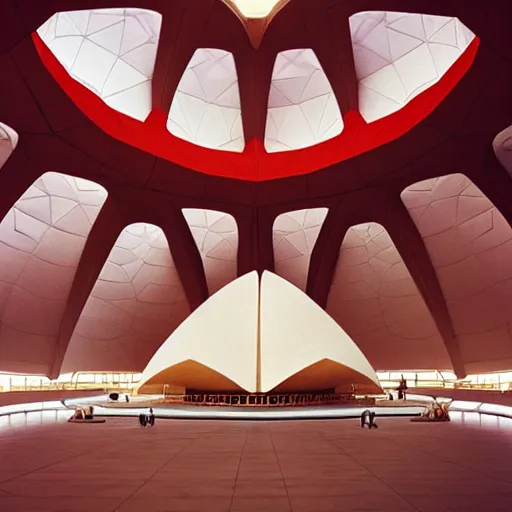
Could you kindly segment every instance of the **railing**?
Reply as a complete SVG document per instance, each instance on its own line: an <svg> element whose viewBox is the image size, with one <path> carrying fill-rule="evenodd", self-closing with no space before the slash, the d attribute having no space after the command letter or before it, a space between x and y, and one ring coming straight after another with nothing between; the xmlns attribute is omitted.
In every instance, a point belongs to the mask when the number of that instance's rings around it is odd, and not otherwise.
<svg viewBox="0 0 512 512"><path fill-rule="evenodd" d="M38 412L56 410L65 410L66 408L62 401L47 401L45 402L35 402L20 404L15 404L3 406L0 406L0 416L22 413Z"/></svg>
<svg viewBox="0 0 512 512"><path fill-rule="evenodd" d="M445 382L437 380L425 381L415 381L407 380L407 384L409 388L416 388L414 387L425 388L453 389L453 382ZM387 390L394 390L399 387L400 381L398 380L381 380L380 383L383 388Z"/></svg>
<svg viewBox="0 0 512 512"><path fill-rule="evenodd" d="M410 389L418 388L441 389L457 389L480 390L487 390L500 391L512 389L512 383L505 382L485 383L478 383L467 381L411 381L407 380L407 384ZM386 381L379 381L385 390L396 390L401 382L398 380L388 380Z"/></svg>
<svg viewBox="0 0 512 512"><path fill-rule="evenodd" d="M121 392L133 394L139 385L140 379L140 374L117 374L77 372L69 375L69 380L60 380L50 381L43 377L0 374L0 392L76 390L87 391L96 390L100 392ZM455 389L507 391L512 388L512 372L497 374L473 375L463 380L456 380L452 374L447 375L448 372L437 372L403 371L409 388ZM382 386L385 390L395 390L399 387L401 371L378 371L378 375ZM34 377L42 380L34 383Z"/></svg>
<svg viewBox="0 0 512 512"><path fill-rule="evenodd" d="M164 399L166 403L180 403L198 406L265 407L282 407L324 405L334 405L349 404L354 406L359 405L373 405L375 402L375 398L362 397L352 395L329 393L316 393L311 393L256 394L234 394L198 393L182 395L166 395Z"/></svg>
<svg viewBox="0 0 512 512"><path fill-rule="evenodd" d="M9 374L0 372L0 392L23 391L45 391L80 390L84 391L89 390L108 390L126 392L133 392L137 387L141 377L139 373L121 372L78 372L61 375L58 379L51 380L44 376L38 375L31 375Z"/></svg>
<svg viewBox="0 0 512 512"><path fill-rule="evenodd" d="M112 391L121 392L132 393L138 384L129 385L125 383L110 383L106 384L90 383L68 383L54 383L38 385L14 385L7 389L0 387L0 392L15 392L38 391L60 391L64 390L73 391L91 391L108 392Z"/></svg>
<svg viewBox="0 0 512 512"><path fill-rule="evenodd" d="M460 389L483 390L488 390L501 391L509 388L508 383L475 383L463 381L459 381L454 383L454 389Z"/></svg>

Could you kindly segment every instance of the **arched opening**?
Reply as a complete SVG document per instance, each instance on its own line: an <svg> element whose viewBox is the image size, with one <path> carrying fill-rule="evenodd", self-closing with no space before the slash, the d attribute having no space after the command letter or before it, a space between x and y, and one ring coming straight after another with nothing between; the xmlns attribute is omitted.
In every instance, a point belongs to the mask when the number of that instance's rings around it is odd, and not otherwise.
<svg viewBox="0 0 512 512"><path fill-rule="evenodd" d="M0 323L1 327L0 348L2 355L0 370L15 372L46 374L50 371L63 315L79 261L89 233L107 197L106 189L93 182L54 172L48 172L35 181L14 205L0 224Z"/></svg>
<svg viewBox="0 0 512 512"><path fill-rule="evenodd" d="M172 102L168 116L167 129L175 136L203 147L225 151L242 152L245 146L241 114L240 98L237 73L232 53L218 49L210 49L200 48L195 51L181 79Z"/></svg>
<svg viewBox="0 0 512 512"><path fill-rule="evenodd" d="M413 99L439 81L466 50L476 36L456 18L412 13L372 11L354 14L350 19L350 25L355 65L359 88L359 109L366 122L372 122L387 116L403 108Z"/></svg>
<svg viewBox="0 0 512 512"><path fill-rule="evenodd" d="M265 136L265 150L270 153L304 148L309 147L330 139L340 134L343 129L343 119L335 96L329 81L312 49L299 49L280 52L277 56L273 71L268 102L267 122Z"/></svg>
<svg viewBox="0 0 512 512"><path fill-rule="evenodd" d="M210 295L216 292L237 277L238 245L238 229L236 221L232 215L222 212L203 209L183 209L182 212L189 227L201 256Z"/></svg>
<svg viewBox="0 0 512 512"><path fill-rule="evenodd" d="M62 367L62 373L80 370L89 371L141 371L159 346L190 313L188 302L170 252L167 240L161 228L151 224L137 223L128 226L122 231L110 253L83 309L72 336Z"/></svg>
<svg viewBox="0 0 512 512"><path fill-rule="evenodd" d="M151 86L162 20L162 15L153 11L134 8L120 9L98 9L63 12L56 13L39 28L37 33L72 78L92 91L113 109L143 122L152 110Z"/></svg>
<svg viewBox="0 0 512 512"><path fill-rule="evenodd" d="M294 211L281 214L276 218L273 227L274 268L277 275L282 277L304 291L306 287L311 256L322 226L328 212L328 208L314 208Z"/></svg>
<svg viewBox="0 0 512 512"><path fill-rule="evenodd" d="M423 239L433 264L450 314L464 364L468 373L482 373L501 370L512 366L512 337L509 326L512 319L511 297L512 293L512 229L505 219L488 198L464 174L454 174L420 182L407 187L400 195Z"/></svg>
<svg viewBox="0 0 512 512"><path fill-rule="evenodd" d="M386 229L378 223L371 222L354 226L348 230L342 243L328 299L326 310L354 340L376 369L386 369L391 367L410 368L430 368L451 369L451 364L441 336L420 292Z"/></svg>

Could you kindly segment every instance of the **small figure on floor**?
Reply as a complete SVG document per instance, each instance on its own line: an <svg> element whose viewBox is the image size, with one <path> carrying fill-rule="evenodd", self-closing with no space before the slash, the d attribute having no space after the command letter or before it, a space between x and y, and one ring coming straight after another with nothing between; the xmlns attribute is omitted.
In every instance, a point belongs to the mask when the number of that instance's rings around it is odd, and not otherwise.
<svg viewBox="0 0 512 512"><path fill-rule="evenodd" d="M67 421L73 423L105 423L105 419L95 418L94 415L94 407L86 405L85 406L81 406L76 409L72 417Z"/></svg>
<svg viewBox="0 0 512 512"><path fill-rule="evenodd" d="M153 427L155 423L155 416L152 408L150 408L148 413L145 414L143 413L139 415L139 420L140 426L144 427L148 426Z"/></svg>
<svg viewBox="0 0 512 512"><path fill-rule="evenodd" d="M150 426L153 427L155 423L155 416L152 408L150 408L148 418L147 416L147 421Z"/></svg>
<svg viewBox="0 0 512 512"><path fill-rule="evenodd" d="M398 399L406 400L406 391L408 388L406 379L404 377L402 373L401 379L399 383L399 385L397 389L398 393Z"/></svg>
<svg viewBox="0 0 512 512"><path fill-rule="evenodd" d="M378 426L375 422L375 416L376 416L375 412L367 410L365 410L361 415L361 428L365 428L363 427L367 424L369 429L374 428L378 428Z"/></svg>
<svg viewBox="0 0 512 512"><path fill-rule="evenodd" d="M84 420L85 418L85 413L83 409L84 408L78 408L76 409L74 414L73 415L70 419L71 420Z"/></svg>
<svg viewBox="0 0 512 512"><path fill-rule="evenodd" d="M422 416L413 418L410 420L413 422L443 422L450 421L450 418L447 404L445 403L439 404L435 399L425 410Z"/></svg>

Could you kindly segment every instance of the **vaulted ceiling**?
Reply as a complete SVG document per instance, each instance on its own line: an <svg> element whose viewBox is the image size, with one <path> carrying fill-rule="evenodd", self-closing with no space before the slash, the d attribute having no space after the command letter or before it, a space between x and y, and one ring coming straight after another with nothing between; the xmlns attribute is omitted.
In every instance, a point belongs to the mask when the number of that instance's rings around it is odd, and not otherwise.
<svg viewBox="0 0 512 512"><path fill-rule="evenodd" d="M134 12L118 0L50 0L37 3L23 0L0 3L0 219L0 327L0 370L57 375L63 369L141 370L160 344L187 315L223 285L252 270L274 270L305 291L344 327L377 369L451 367L460 375L512 367L512 312L507 305L511 291L510 224L512 217L508 127L512 122L510 3L454 0L292 0L280 4L271 19L249 20L221 0L138 0ZM94 11L73 16L58 14L82 10Z"/></svg>

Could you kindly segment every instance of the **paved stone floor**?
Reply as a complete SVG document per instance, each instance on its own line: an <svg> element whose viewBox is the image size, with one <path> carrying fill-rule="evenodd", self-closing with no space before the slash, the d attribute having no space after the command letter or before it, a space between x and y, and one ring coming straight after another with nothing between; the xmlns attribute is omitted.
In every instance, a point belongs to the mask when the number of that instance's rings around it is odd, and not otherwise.
<svg viewBox="0 0 512 512"><path fill-rule="evenodd" d="M356 420L281 422L248 422L161 420L154 429L140 429L135 418L108 419L106 424L90 425L69 424L52 412L0 418L0 512L62 511L101 512L262 511L331 512L373 511L414 512L499 512L512 510L512 420L466 414L455 416L450 424L414 424L405 419L380 419L378 430L360 429Z"/></svg>

